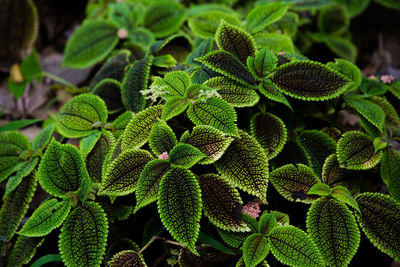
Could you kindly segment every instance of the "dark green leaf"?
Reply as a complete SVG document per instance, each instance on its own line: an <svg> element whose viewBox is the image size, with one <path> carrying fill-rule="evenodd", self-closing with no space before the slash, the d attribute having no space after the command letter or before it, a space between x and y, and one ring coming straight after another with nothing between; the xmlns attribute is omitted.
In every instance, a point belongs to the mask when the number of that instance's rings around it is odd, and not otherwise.
<svg viewBox="0 0 400 267"><path fill-rule="evenodd" d="M400 3L395 0L376 0L374 1L388 8L396 9L399 10L400 8Z"/></svg>
<svg viewBox="0 0 400 267"><path fill-rule="evenodd" d="M34 158L28 161L25 161L17 166L16 173L8 179L8 181L6 185L6 189L3 196L3 202L7 196L19 185L23 178L27 176L31 173L32 173L39 161L39 158Z"/></svg>
<svg viewBox="0 0 400 267"><path fill-rule="evenodd" d="M296 10L301 10L318 9L334 4L335 2L331 0L282 0L282 2L291 2L295 3L290 7Z"/></svg>
<svg viewBox="0 0 400 267"><path fill-rule="evenodd" d="M41 119L28 119L24 120L18 120L7 123L1 126L0 127L0 132L16 130L23 128L41 121Z"/></svg>
<svg viewBox="0 0 400 267"><path fill-rule="evenodd" d="M328 34L336 35L340 35L344 33L348 28L350 24L350 18L346 8L344 5L332 5L321 10L318 15L318 27L321 32Z"/></svg>
<svg viewBox="0 0 400 267"><path fill-rule="evenodd" d="M250 234L249 232L233 232L216 228L219 234L224 241L226 243L230 246L235 248L239 248Z"/></svg>
<svg viewBox="0 0 400 267"><path fill-rule="evenodd" d="M311 162L304 148L296 141L288 140L281 153L279 153L277 157L274 159L273 164L274 168L288 164L298 164L300 163L309 166L311 165Z"/></svg>
<svg viewBox="0 0 400 267"><path fill-rule="evenodd" d="M263 79L264 78L271 72L276 68L278 59L277 58L268 48L263 48L256 53L255 57L248 57L247 61L247 65L250 71L253 75L259 79Z"/></svg>
<svg viewBox="0 0 400 267"><path fill-rule="evenodd" d="M377 79L363 77L361 81L360 88L363 93L367 96L377 96L385 94L388 90L388 87L390 86L387 86Z"/></svg>
<svg viewBox="0 0 400 267"><path fill-rule="evenodd" d="M135 27L142 21L143 11L140 5L136 5L130 2L122 2L120 3L112 3L108 5L108 19L118 26L119 28L123 28L129 31Z"/></svg>
<svg viewBox="0 0 400 267"><path fill-rule="evenodd" d="M154 124L154 125L150 133L149 140L149 145L154 154L159 155L165 152L169 153L173 149L177 142L177 139L172 129L163 121L159 121Z"/></svg>
<svg viewBox="0 0 400 267"><path fill-rule="evenodd" d="M85 137L81 139L79 145L79 149L84 159L86 159L87 154L91 151L98 141L102 134L102 131L96 131L90 135Z"/></svg>
<svg viewBox="0 0 400 267"><path fill-rule="evenodd" d="M55 124L54 123L50 123L50 124L43 128L35 138L33 139L32 144L32 149L42 151L47 145L50 141L51 140L51 136L55 128Z"/></svg>
<svg viewBox="0 0 400 267"><path fill-rule="evenodd" d="M370 2L370 0L354 0L350 1L346 0L335 0L337 3L345 5L350 16L350 17L354 17L358 15L364 11L368 6Z"/></svg>
<svg viewBox="0 0 400 267"><path fill-rule="evenodd" d="M46 264L48 263L55 262L62 262L62 260L61 255L57 254L50 254L43 256L32 263L30 267L41 267Z"/></svg>
<svg viewBox="0 0 400 267"><path fill-rule="evenodd" d="M235 253L230 249L225 246L210 236L207 235L202 232L200 232L199 235L199 241L205 244L207 244L211 245L211 247L215 248L215 249L220 251L231 255L235 255Z"/></svg>
<svg viewBox="0 0 400 267"><path fill-rule="evenodd" d="M265 235L269 233L274 227L278 225L277 219L276 219L274 214L272 213L268 213L264 212L264 214L262 214L259 220L258 227L258 232L263 235Z"/></svg>
<svg viewBox="0 0 400 267"><path fill-rule="evenodd" d="M175 71L167 73L163 78L156 77L150 88L154 90L162 92L162 97L168 100L175 97L183 97L189 86L191 85L191 81L189 76L186 72L182 71Z"/></svg>
<svg viewBox="0 0 400 267"><path fill-rule="evenodd" d="M396 98L400 99L400 81L393 81L388 87L388 89Z"/></svg>
<svg viewBox="0 0 400 267"><path fill-rule="evenodd" d="M145 267L147 266L144 260L142 255L138 254L138 252L131 250L124 250L114 255L108 263L108 266L113 267L129 266L136 267Z"/></svg>
<svg viewBox="0 0 400 267"><path fill-rule="evenodd" d="M349 40L342 37L331 35L326 35L323 40L326 45L337 55L340 57L350 61L351 62L355 62L355 61L357 57L357 47L350 41Z"/></svg>
<svg viewBox="0 0 400 267"><path fill-rule="evenodd" d="M212 50L213 40L212 38L207 38L200 42L187 57L186 60L186 64L189 65L195 65L199 64L195 61L196 58L201 57L205 55Z"/></svg>
<svg viewBox="0 0 400 267"><path fill-rule="evenodd" d="M390 102L384 97L379 97L376 96L369 98L369 102L370 101L376 104L381 107L385 114L386 115L385 120L385 126L388 130L391 135L398 136L400 135L400 118L396 110Z"/></svg>
<svg viewBox="0 0 400 267"><path fill-rule="evenodd" d="M190 168L196 164L199 161L205 157L205 154L202 152L197 148L189 144L181 143L182 144L177 144L171 151L169 155L169 160L172 165L178 165L186 168Z"/></svg>
<svg viewBox="0 0 400 267"><path fill-rule="evenodd" d="M243 245L243 258L246 265L247 266L251 267L255 266L264 260L267 255L268 255L269 251L269 244L267 239L261 234L257 233L253 233L252 235L248 236Z"/></svg>
<svg viewBox="0 0 400 267"><path fill-rule="evenodd" d="M290 224L290 219L288 215L288 214L278 211L270 211L271 214L273 214L277 221L278 225L282 225L285 226Z"/></svg>
<svg viewBox="0 0 400 267"><path fill-rule="evenodd" d="M350 91L359 87L361 83L362 79L362 75L360 70L357 66L350 62L344 59L335 59L335 63L331 62L327 63L327 66L338 71L349 79L352 83L348 90Z"/></svg>
<svg viewBox="0 0 400 267"><path fill-rule="evenodd" d="M132 43L138 45L143 48L144 52L145 51L155 42L155 37L153 33L147 29L145 28L136 28L136 29L130 32L128 32L128 40ZM156 65L160 64L160 58L156 57L155 57L152 64ZM172 57L173 60L173 57L169 55L167 56L166 54L167 58ZM156 62L158 64L153 64Z"/></svg>
<svg viewBox="0 0 400 267"><path fill-rule="evenodd" d="M260 5L250 11L247 16L246 21L246 30L252 33L256 33L261 31L267 26L277 21L283 17L287 11L291 4L287 4L279 2L271 2L271 3Z"/></svg>
<svg viewBox="0 0 400 267"><path fill-rule="evenodd" d="M131 111L126 111L115 119L112 123L112 130L114 134L117 139L122 135L126 127L132 119L133 119L134 115Z"/></svg>
<svg viewBox="0 0 400 267"><path fill-rule="evenodd" d="M121 83L118 81L113 79L107 78L106 78L97 83L95 87L93 88L92 93L93 94L99 96L105 103L109 112L111 113L116 112L123 109L124 105L122 104L121 95Z"/></svg>
<svg viewBox="0 0 400 267"><path fill-rule="evenodd" d="M188 98L184 97L177 97L179 96L171 98L167 101L162 111L162 119L166 121L167 121L174 117L179 115L185 111L189 105L190 102Z"/></svg>
<svg viewBox="0 0 400 267"><path fill-rule="evenodd" d="M287 99L279 90L273 83L267 80L259 84L258 88L259 92L269 99L285 105L292 111L293 111L293 109Z"/></svg>
<svg viewBox="0 0 400 267"><path fill-rule="evenodd" d="M105 197L100 196L96 196L96 200L101 206L105 213L107 217L107 220L110 222L120 221L128 219L130 215L132 215L133 210L133 206L125 205L124 205L113 200L115 200L115 198L104 196ZM110 201L114 201L112 204Z"/></svg>
<svg viewBox="0 0 400 267"><path fill-rule="evenodd" d="M21 266L24 264L28 264L31 259L35 255L37 247L39 247L42 243L44 239L43 237L31 237L19 236L13 248L10 253L7 264L7 267L12 267ZM33 266L40 267L40 266L33 264L32 263L31 267Z"/></svg>
<svg viewBox="0 0 400 267"><path fill-rule="evenodd" d="M388 148L383 152L383 156L380 167L380 172L382 180L386 183L389 192L391 196L400 202L400 156L395 149Z"/></svg>

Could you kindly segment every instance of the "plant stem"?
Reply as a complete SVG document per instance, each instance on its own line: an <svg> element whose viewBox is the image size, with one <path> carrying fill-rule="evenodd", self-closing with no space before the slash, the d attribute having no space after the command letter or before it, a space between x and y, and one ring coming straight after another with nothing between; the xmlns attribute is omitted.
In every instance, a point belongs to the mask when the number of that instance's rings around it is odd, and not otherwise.
<svg viewBox="0 0 400 267"><path fill-rule="evenodd" d="M144 250L148 247L156 240L161 240L165 243L178 246L183 246L177 242L169 240L159 236L153 236L140 250L138 253L139 255L143 253Z"/></svg>
<svg viewBox="0 0 400 267"><path fill-rule="evenodd" d="M52 79L52 80L57 82L68 87L71 87L76 89L77 87L73 84L53 74L45 71L43 71L42 74L45 77Z"/></svg>

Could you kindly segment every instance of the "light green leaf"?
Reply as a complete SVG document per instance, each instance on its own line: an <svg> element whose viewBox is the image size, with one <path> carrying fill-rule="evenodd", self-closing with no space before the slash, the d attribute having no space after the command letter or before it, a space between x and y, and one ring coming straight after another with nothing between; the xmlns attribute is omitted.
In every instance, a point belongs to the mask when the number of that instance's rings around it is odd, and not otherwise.
<svg viewBox="0 0 400 267"><path fill-rule="evenodd" d="M380 167L380 172L382 180L386 183L388 191L393 198L400 202L400 155L394 149L388 148L383 152L383 156Z"/></svg>
<svg viewBox="0 0 400 267"><path fill-rule="evenodd" d="M348 79L341 74L333 70L318 62L297 60L280 66L276 70L272 78L272 80L277 87L284 93L290 96L301 99L311 101L326 100L339 96L347 87L349 83Z"/></svg>
<svg viewBox="0 0 400 267"><path fill-rule="evenodd" d="M293 112L293 109L287 99L271 81L267 80L259 84L258 88L259 92L269 99L285 105Z"/></svg>
<svg viewBox="0 0 400 267"><path fill-rule="evenodd" d="M107 119L107 108L104 102L100 97L90 94L82 94L72 98L62 107L60 111L55 117L57 131L62 135L68 138L80 138L91 134L95 131L99 123L102 124L106 123Z"/></svg>
<svg viewBox="0 0 400 267"><path fill-rule="evenodd" d="M360 214L356 213L356 216L362 230L374 246L391 257L398 262L400 261L400 203L388 195L384 195L379 193L368 193L359 194L356 198L357 203L358 202L361 212Z"/></svg>
<svg viewBox="0 0 400 267"><path fill-rule="evenodd" d="M102 134L102 131L97 131L93 133L92 134L81 139L79 145L79 149L84 159L86 159L87 154L89 154L96 144L97 142L100 138Z"/></svg>
<svg viewBox="0 0 400 267"><path fill-rule="evenodd" d="M118 42L118 38L117 33L118 29L115 24L102 20L89 20L81 26L71 37L68 41L64 53L64 58L62 64L63 67L78 68L86 68L104 59L114 48Z"/></svg>
<svg viewBox="0 0 400 267"><path fill-rule="evenodd" d="M181 97L185 96L187 89L191 84L191 80L188 74L184 71L174 71L166 74L163 78L159 77L156 77L150 88L162 92L162 97L168 100L175 97Z"/></svg>
<svg viewBox="0 0 400 267"><path fill-rule="evenodd" d="M329 266L347 266L357 251L360 241L360 233L354 216L346 206L346 205L334 199L325 197L315 201L307 213L307 230L324 258L325 264Z"/></svg>
<svg viewBox="0 0 400 267"><path fill-rule="evenodd" d="M256 139L263 148L268 158L271 159L277 156L282 150L287 140L287 130L285 125L282 120L278 117L270 113L261 113L261 112L254 115L251 119L250 124L250 128L252 136Z"/></svg>
<svg viewBox="0 0 400 267"><path fill-rule="evenodd" d="M259 220L258 227L258 232L263 235L267 235L274 227L278 225L277 219L276 219L274 214L272 213L268 213L264 212L264 214L262 214Z"/></svg>
<svg viewBox="0 0 400 267"><path fill-rule="evenodd" d="M115 119L112 123L112 129L113 133L117 139L122 135L126 127L132 119L133 119L134 115L131 111L126 111Z"/></svg>
<svg viewBox="0 0 400 267"><path fill-rule="evenodd" d="M316 183L318 184L314 184L307 193L309 195L327 196L331 194L332 192L332 190L329 185L328 185L324 183Z"/></svg>
<svg viewBox="0 0 400 267"><path fill-rule="evenodd" d="M173 56L169 54L165 55L161 55L157 56L153 59L153 66L164 68L169 68L173 67L177 65L177 62Z"/></svg>
<svg viewBox="0 0 400 267"><path fill-rule="evenodd" d="M259 34L254 36L255 41L258 47L261 48L267 48L272 51L276 53L281 52L281 51L287 53L293 53L295 52L294 45L292 39L288 36L283 34L273 33L262 33L264 34Z"/></svg>
<svg viewBox="0 0 400 267"><path fill-rule="evenodd" d="M185 168L190 168L196 164L199 161L205 157L205 154L202 152L197 148L189 144L181 143L182 144L177 144L171 151L169 155L169 160L172 166L177 165L181 166Z"/></svg>
<svg viewBox="0 0 400 267"><path fill-rule="evenodd" d="M119 252L112 257L108 263L108 266L113 267L129 266L140 267L145 267L147 266L144 260L142 255L138 254L138 252L131 250L124 250Z"/></svg>
<svg viewBox="0 0 400 267"><path fill-rule="evenodd" d="M121 92L122 102L127 109L134 112L138 112L145 108L146 102L145 98L141 91L147 89L147 85L151 66L153 60L153 56L149 53L148 55L134 63L133 66L128 69L125 75L122 83Z"/></svg>
<svg viewBox="0 0 400 267"><path fill-rule="evenodd" d="M280 2L285 2L292 3L294 4L290 7L296 10L302 10L319 9L325 7L326 7L335 3L333 0L283 0Z"/></svg>
<svg viewBox="0 0 400 267"><path fill-rule="evenodd" d="M269 252L269 244L267 239L261 234L257 233L253 233L252 235L248 236L243 245L243 258L246 266L250 267L254 267L265 259Z"/></svg>
<svg viewBox="0 0 400 267"><path fill-rule="evenodd" d="M162 111L162 119L166 121L170 120L172 118L179 115L185 111L189 105L190 101L187 97L177 97L179 96L171 98L167 101Z"/></svg>
<svg viewBox="0 0 400 267"><path fill-rule="evenodd" d="M373 138L364 133L355 131L350 131L343 134L339 140L337 146L337 150L336 154L341 167L349 169L360 170L370 169L376 165L381 161L382 155L382 151L375 152L375 149L373 143Z"/></svg>
<svg viewBox="0 0 400 267"><path fill-rule="evenodd" d="M224 230L233 231L235 232L248 230L246 223L240 220L239 216L237 216L237 212L243 202L242 201L239 192L224 178L215 174L204 174L198 178L201 190L204 214L213 224Z"/></svg>
<svg viewBox="0 0 400 267"><path fill-rule="evenodd" d="M154 124L154 125L150 133L149 140L149 145L154 154L158 156L159 155L165 152L169 153L173 149L177 142L177 139L172 129L163 121L159 121Z"/></svg>
<svg viewBox="0 0 400 267"><path fill-rule="evenodd" d="M223 241L230 246L235 248L239 248L250 234L249 232L235 232L219 229L221 228L216 228Z"/></svg>
<svg viewBox="0 0 400 267"><path fill-rule="evenodd" d="M89 182L88 174L82 156L76 147L70 144L62 144L53 139L52 139L40 163L37 174L40 185L45 191L54 196L59 197L64 197L69 192L76 192Z"/></svg>
<svg viewBox="0 0 400 267"><path fill-rule="evenodd" d="M291 4L287 4L279 2L271 2L271 3L260 5L251 10L248 14L246 20L246 29L248 32L255 33L262 31L265 27L277 21L283 17L287 11Z"/></svg>
<svg viewBox="0 0 400 267"><path fill-rule="evenodd" d="M108 11L108 19L115 24L120 28L123 28L129 31L135 27L142 21L143 11L140 5L136 5L131 2L122 2L120 3L111 3L107 5Z"/></svg>
<svg viewBox="0 0 400 267"><path fill-rule="evenodd" d="M293 226L277 226L269 233L268 238L272 254L281 262L290 266L319 267L324 266L324 261L317 247L311 238L303 231Z"/></svg>
<svg viewBox="0 0 400 267"><path fill-rule="evenodd" d="M77 267L100 266L103 256L105 252L108 232L108 225L106 216L100 205L94 202L86 202L74 209L67 217L63 224L59 238L59 248L64 264L68 267Z"/></svg>
<svg viewBox="0 0 400 267"><path fill-rule="evenodd" d="M391 136L400 136L400 118L396 110L390 102L384 97L373 96L368 100L376 104L381 107L385 114L386 115L385 120L385 126Z"/></svg>
<svg viewBox="0 0 400 267"><path fill-rule="evenodd" d="M163 109L163 105L156 105L158 106L153 106L146 109L136 114L126 127L125 131L122 137L122 142L121 146L122 150L126 150L132 148L139 148L147 142L149 135L154 124L160 117Z"/></svg>
<svg viewBox="0 0 400 267"><path fill-rule="evenodd" d="M105 103L109 112L112 113L116 112L123 109L125 107L124 106L121 99L121 84L119 81L109 78L105 78L96 84L92 91L91 90L92 94L99 96Z"/></svg>
<svg viewBox="0 0 400 267"><path fill-rule="evenodd" d="M54 229L60 226L64 220L67 216L71 208L71 203L69 199L64 199L60 202L56 199L51 199L45 201L36 209L27 222L23 225L22 229L18 233L18 234L30 237L37 237L44 236L48 234Z"/></svg>
<svg viewBox="0 0 400 267"><path fill-rule="evenodd" d="M28 161L24 161L23 163L19 164L15 174L9 178L7 183L6 185L6 189L3 196L3 202L9 194L21 183L22 179L32 173L39 161L39 158L34 158Z"/></svg>
<svg viewBox="0 0 400 267"><path fill-rule="evenodd" d="M271 72L275 69L277 65L278 59L275 54L274 54L267 48L263 48L256 53L255 57L248 57L247 60L247 66L252 74L259 79L263 79L264 78Z"/></svg>
<svg viewBox="0 0 400 267"><path fill-rule="evenodd" d="M377 96L385 94L388 90L389 86L387 86L384 84L378 79L371 79L364 77L363 76L361 82L360 86L360 90L364 93L365 96Z"/></svg>
<svg viewBox="0 0 400 267"><path fill-rule="evenodd" d="M186 60L186 64L189 65L196 65L199 63L195 61L196 58L201 57L205 55L212 50L213 40L212 38L206 38L199 43L187 57Z"/></svg>
<svg viewBox="0 0 400 267"><path fill-rule="evenodd" d="M252 195L259 197L262 201L266 201L266 194L268 182L268 161L263 149L257 141L252 136L241 130L239 130L240 138L233 141L223 155L215 164L215 166L219 173L227 177L234 186L236 186Z"/></svg>
<svg viewBox="0 0 400 267"><path fill-rule="evenodd" d="M337 186L332 189L332 197L352 207L358 211L359 211L359 207L357 203L350 192L346 187L341 186Z"/></svg>
<svg viewBox="0 0 400 267"><path fill-rule="evenodd" d="M223 100L219 98L212 97L205 100L200 99L191 104L187 110L187 114L190 120L196 125L208 125L220 130L229 135L238 136L238 129L235 123L236 119L236 113L233 107Z"/></svg>
<svg viewBox="0 0 400 267"><path fill-rule="evenodd" d="M205 154L206 158L202 159L198 164L210 164L216 161L222 156L233 140L233 138L227 136L221 131L210 126L203 125L199 125L194 127L191 134L188 130L182 135L180 141L184 143L190 144L197 148Z"/></svg>
<svg viewBox="0 0 400 267"><path fill-rule="evenodd" d="M158 211L160 215L162 223L172 236L174 238L180 243L187 247L194 254L198 255L195 245L199 232L202 205L200 187L193 173L182 167L174 167L164 175L161 181L158 202Z"/></svg>
<svg viewBox="0 0 400 267"><path fill-rule="evenodd" d="M400 99L400 81L393 81L388 87L387 85L388 90L397 98Z"/></svg>
<svg viewBox="0 0 400 267"><path fill-rule="evenodd" d="M145 51L155 42L155 38L154 33L145 28L136 28L135 30L128 32L128 40L132 43L137 45L143 48L144 52ZM153 63L157 60L157 64L158 64L162 61L159 57L155 57ZM171 57L173 58L171 55L166 56L167 59Z"/></svg>
<svg viewBox="0 0 400 267"><path fill-rule="evenodd" d="M0 132L17 130L23 128L41 121L40 119L27 119L25 120L16 120L5 124L0 126Z"/></svg>
<svg viewBox="0 0 400 267"><path fill-rule="evenodd" d="M23 266L24 264L28 264L36 253L36 249L41 245L44 240L44 237L32 237L18 236L14 246L9 254L9 256L7 260L8 261L6 266L8 267ZM35 267L32 263L31 267Z"/></svg>
<svg viewBox="0 0 400 267"><path fill-rule="evenodd" d="M134 192L141 173L147 163L152 159L152 155L148 151L139 149L132 149L123 152L112 162L107 171L100 187L99 192L100 195L116 196L120 196L127 195Z"/></svg>
<svg viewBox="0 0 400 267"><path fill-rule="evenodd" d="M285 198L290 201L297 201L305 203L312 203L316 197L308 196L307 193L311 187L319 182L320 182L318 178L310 167L302 164L297 164L297 166L292 164L288 164L276 169L270 173L270 180L273 185L278 192Z"/></svg>
<svg viewBox="0 0 400 267"><path fill-rule="evenodd" d="M47 145L50 141L51 140L51 136L55 128L55 124L54 123L50 123L50 124L43 128L35 138L33 139L32 144L32 149L36 151L42 151Z"/></svg>
<svg viewBox="0 0 400 267"><path fill-rule="evenodd" d="M204 244L212 245L211 246L211 247L222 252L232 255L236 255L235 254L232 250L228 248L212 237L200 231L198 240Z"/></svg>
<svg viewBox="0 0 400 267"><path fill-rule="evenodd" d="M338 71L352 81L352 85L350 86L348 90L350 91L359 87L361 83L362 77L361 71L360 70L357 66L350 62L344 59L337 58L336 60L335 58L335 63L331 62L327 62L327 66Z"/></svg>

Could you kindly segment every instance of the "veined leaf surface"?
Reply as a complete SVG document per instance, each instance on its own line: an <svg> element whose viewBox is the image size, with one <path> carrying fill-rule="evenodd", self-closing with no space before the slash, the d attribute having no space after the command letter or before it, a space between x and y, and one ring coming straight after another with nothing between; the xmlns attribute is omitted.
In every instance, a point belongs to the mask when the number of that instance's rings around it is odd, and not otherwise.
<svg viewBox="0 0 400 267"><path fill-rule="evenodd" d="M105 103L109 112L111 113L116 112L123 109L125 107L124 106L121 99L121 83L118 81L113 79L107 78L106 78L97 83L95 87L93 88L92 93L93 94L99 96Z"/></svg>
<svg viewBox="0 0 400 267"><path fill-rule="evenodd" d="M52 133L53 133L55 126L55 124L54 123L50 123L50 124L43 128L35 138L33 139L32 144L32 149L42 151L47 145L50 142Z"/></svg>
<svg viewBox="0 0 400 267"><path fill-rule="evenodd" d="M267 80L259 84L258 88L259 92L269 99L285 105L292 111L293 111L293 109L287 99L272 82Z"/></svg>
<svg viewBox="0 0 400 267"><path fill-rule="evenodd" d="M173 97L167 101L162 111L162 116L161 116L163 120L167 121L174 117L179 115L185 111L189 105L190 103L189 99L186 97Z"/></svg>
<svg viewBox="0 0 400 267"><path fill-rule="evenodd" d="M42 243L44 241L44 237L27 237L20 235L17 239L11 251L7 260L8 261L6 266L8 267L23 266L23 264L28 264L31 259L32 259L36 252L37 247L39 247Z"/></svg>
<svg viewBox="0 0 400 267"><path fill-rule="evenodd" d="M259 79L263 79L264 78L277 67L278 59L275 54L271 52L271 50L267 48L263 48L256 53L255 57L249 57L246 62L249 69L252 74Z"/></svg>
<svg viewBox="0 0 400 267"><path fill-rule="evenodd" d="M154 125L150 133L149 140L149 145L154 154L159 155L165 152L169 153L174 147L177 143L177 139L172 129L163 121L159 121L154 124Z"/></svg>
<svg viewBox="0 0 400 267"><path fill-rule="evenodd" d="M172 165L178 165L186 168L190 168L195 165L198 161L205 157L204 153L202 152L197 148L189 144L181 143L175 146L171 151L169 155L169 160Z"/></svg>
<svg viewBox="0 0 400 267"><path fill-rule="evenodd" d="M289 4L278 2L271 2L271 3L260 5L251 10L248 14L246 20L246 30L252 33L256 33L261 31L267 26L277 21L283 17L291 4Z"/></svg>
<svg viewBox="0 0 400 267"><path fill-rule="evenodd" d="M244 261L246 266L255 266L264 260L267 255L268 255L269 251L269 244L267 239L261 234L257 233L253 233L252 235L248 236L243 245L243 259Z"/></svg>
<svg viewBox="0 0 400 267"><path fill-rule="evenodd" d="M39 158L35 157L37 158L32 158L31 160L25 161L21 163L16 166L16 173L10 177L9 178L6 185L6 189L3 196L3 202L7 196L21 183L22 179L32 173L33 171L36 167L39 161Z"/></svg>
<svg viewBox="0 0 400 267"><path fill-rule="evenodd" d="M163 92L162 97L168 100L174 97L183 97L188 87L192 84L189 75L184 71L174 71L166 74L163 78L157 76L154 81L151 86L151 87L155 88L159 91Z"/></svg>
<svg viewBox="0 0 400 267"><path fill-rule="evenodd" d="M216 228L223 241L230 246L235 248L239 248L250 234L249 232L235 232L219 229L221 228Z"/></svg>
<svg viewBox="0 0 400 267"><path fill-rule="evenodd" d="M383 152L383 156L380 167L380 171L381 177L386 184L389 192L391 196L400 202L400 156L394 149L388 148Z"/></svg>
<svg viewBox="0 0 400 267"><path fill-rule="evenodd" d="M138 254L138 252L131 250L123 250L114 255L108 263L108 266L113 267L129 266L140 267L145 267L147 266L145 262L144 261L143 256Z"/></svg>
<svg viewBox="0 0 400 267"><path fill-rule="evenodd" d="M126 127L132 119L133 119L134 115L131 111L126 111L115 119L112 123L112 131L116 138L117 139L122 135Z"/></svg>
<svg viewBox="0 0 400 267"><path fill-rule="evenodd" d="M260 217L258 224L258 232L264 235L268 234L272 229L278 225L278 222L273 213L270 213L264 212Z"/></svg>

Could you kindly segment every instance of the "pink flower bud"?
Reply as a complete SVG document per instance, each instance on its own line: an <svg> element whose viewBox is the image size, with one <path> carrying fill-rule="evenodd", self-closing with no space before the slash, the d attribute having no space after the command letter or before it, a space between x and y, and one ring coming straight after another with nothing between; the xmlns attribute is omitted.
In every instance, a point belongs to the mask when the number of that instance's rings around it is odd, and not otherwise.
<svg viewBox="0 0 400 267"><path fill-rule="evenodd" d="M394 76L390 75L382 75L380 78L383 83L388 84L389 84L395 80Z"/></svg>
<svg viewBox="0 0 400 267"><path fill-rule="evenodd" d="M248 202L247 204L242 207L242 212L243 212L255 218L258 218L261 211L260 207L261 201L258 199L256 199L256 200Z"/></svg>
<svg viewBox="0 0 400 267"><path fill-rule="evenodd" d="M118 38L122 39L126 39L128 36L128 31L124 28L122 28L118 30L117 34Z"/></svg>
<svg viewBox="0 0 400 267"><path fill-rule="evenodd" d="M157 157L160 159L168 160L169 158L168 152L164 152Z"/></svg>

